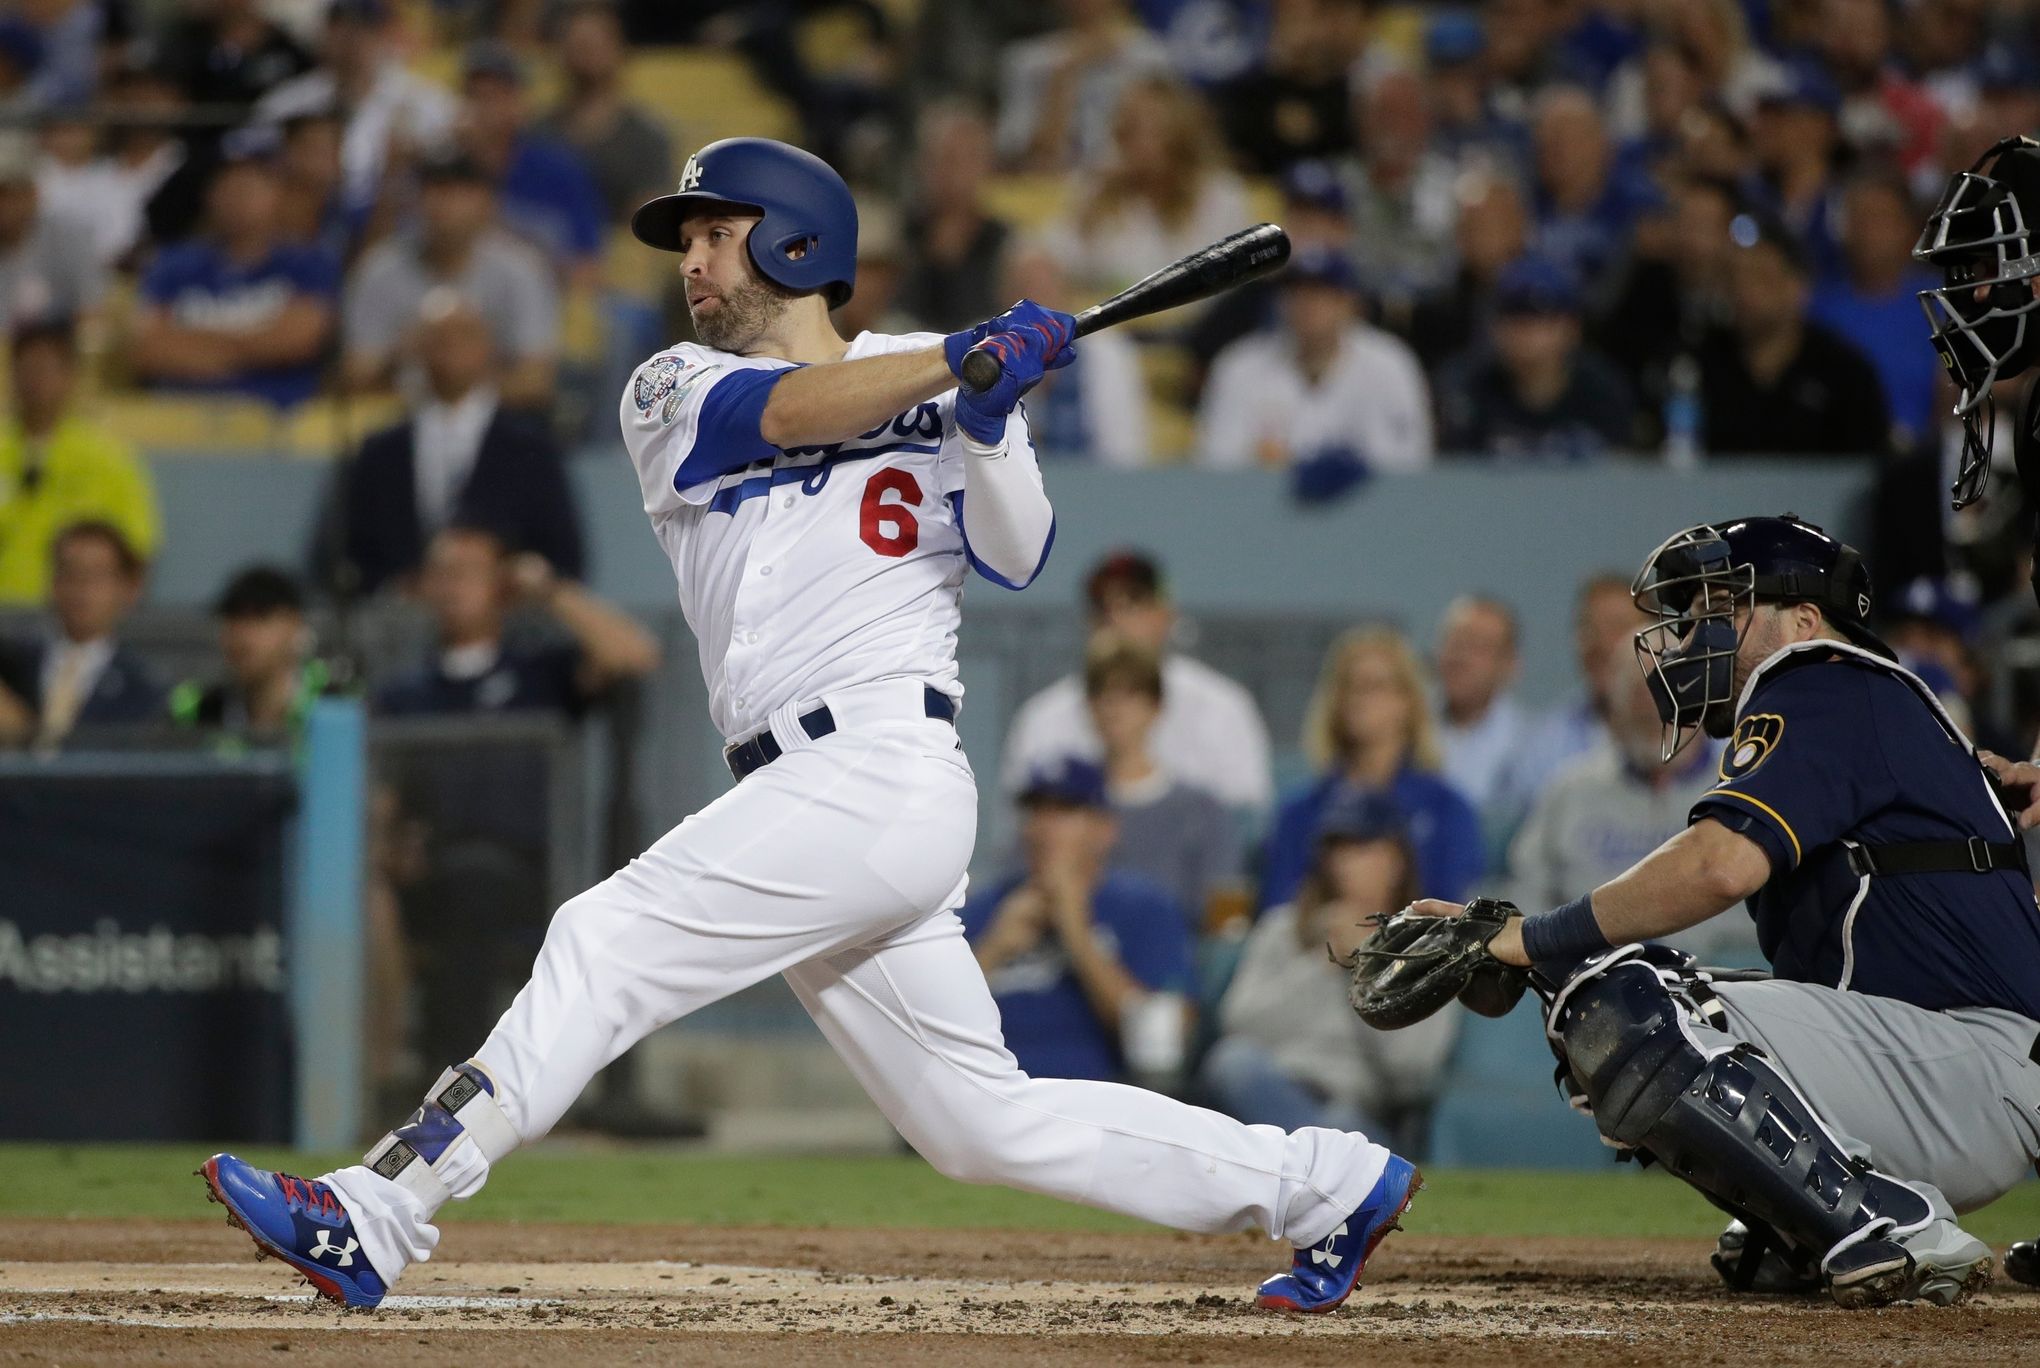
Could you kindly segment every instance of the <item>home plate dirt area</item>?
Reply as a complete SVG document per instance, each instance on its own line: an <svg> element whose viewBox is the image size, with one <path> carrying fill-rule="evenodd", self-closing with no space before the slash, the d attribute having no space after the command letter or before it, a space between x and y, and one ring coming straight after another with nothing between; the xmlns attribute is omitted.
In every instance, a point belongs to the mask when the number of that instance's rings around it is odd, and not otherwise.
<svg viewBox="0 0 2040 1368"><path fill-rule="evenodd" d="M700 1364L932 1364L1195 1363L1541 1365L1657 1364L2006 1365L2040 1360L2040 1295L2001 1280L1967 1306L1845 1313L1820 1300L1732 1296L1718 1286L1697 1241L1395 1237L1379 1253L1363 1289L1327 1317L1279 1317L1252 1306L1252 1286L1280 1263L1279 1252L1259 1238L1004 1232L818 1231L451 1223L439 1258L412 1271L380 1312L342 1312L316 1300L282 1264L256 1261L245 1238L220 1222L0 1220L0 1364L239 1363L310 1365L487 1363L492 1368L648 1362Z"/></svg>

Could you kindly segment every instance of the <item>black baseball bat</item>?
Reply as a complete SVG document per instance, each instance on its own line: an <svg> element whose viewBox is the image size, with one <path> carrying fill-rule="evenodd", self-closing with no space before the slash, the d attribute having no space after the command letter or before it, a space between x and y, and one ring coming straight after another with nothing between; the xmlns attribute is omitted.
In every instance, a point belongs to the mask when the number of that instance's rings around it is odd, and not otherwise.
<svg viewBox="0 0 2040 1368"><path fill-rule="evenodd" d="M1291 248L1289 237L1278 224L1263 223L1228 236L1146 276L1135 284L1075 316L1075 337L1082 337L1098 330L1203 299L1278 270L1288 259ZM983 342L966 353L961 366L964 384L977 393L997 385L1002 370L996 357L983 350Z"/></svg>

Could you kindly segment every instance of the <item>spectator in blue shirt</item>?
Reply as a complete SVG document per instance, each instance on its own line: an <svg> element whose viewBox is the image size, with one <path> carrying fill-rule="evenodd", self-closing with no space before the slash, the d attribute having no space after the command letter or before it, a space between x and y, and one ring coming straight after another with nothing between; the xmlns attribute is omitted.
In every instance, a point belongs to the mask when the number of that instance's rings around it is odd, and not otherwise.
<svg viewBox="0 0 2040 1368"><path fill-rule="evenodd" d="M1625 250L1636 219L1660 197L1648 179L1618 163L1600 112L1592 97L1577 86L1551 86L1538 95L1533 122L1536 250L1567 267L1580 280L1598 285Z"/></svg>
<svg viewBox="0 0 2040 1368"><path fill-rule="evenodd" d="M1180 1071L1193 976L1191 935L1182 913L1162 887L1106 863L1118 829L1107 803L1103 770L1087 761L1069 759L1034 772L1022 790L1024 870L971 899L960 916L1000 1010L1005 1043L1024 1071L1032 1076L1114 1080L1135 1076L1154 1083Z"/></svg>
<svg viewBox="0 0 2040 1368"><path fill-rule="evenodd" d="M462 125L465 150L496 178L501 215L506 226L544 251L560 270L584 283L592 283L605 235L608 218L595 181L569 146L535 131L528 104L526 71L515 53L503 44L482 41L469 49L464 62Z"/></svg>
<svg viewBox="0 0 2040 1368"><path fill-rule="evenodd" d="M321 361L333 332L339 275L338 263L318 248L284 243L280 236L279 137L272 128L240 129L223 141L223 162L207 192L207 230L196 239L161 251L140 283L141 306L129 360L140 380L160 387L249 396L285 409L311 397L320 384Z"/></svg>
<svg viewBox="0 0 2040 1368"><path fill-rule="evenodd" d="M1841 93L1830 76L1812 60L1797 60L1784 67L1761 89L1751 124L1752 146L1761 174L1757 187L1764 206L1783 223L1802 244L1816 278L1838 273L1844 265L1837 230L1837 212L1833 171L1840 134Z"/></svg>
<svg viewBox="0 0 2040 1368"><path fill-rule="evenodd" d="M1896 171L1869 171L1852 180L1845 191L1842 244L1846 273L1826 279L1815 290L1809 312L1811 319L1853 342L1877 370L1895 431L1903 446L1931 435L1935 425L1934 391L1941 369L1930 348L1923 345L1928 331L1916 293L1939 283L1937 278L1914 267L1909 256L1919 218L1903 180Z"/></svg>
<svg viewBox="0 0 2040 1368"><path fill-rule="evenodd" d="M1440 776L1441 759L1421 665L1409 644L1395 629L1376 625L1348 632L1331 649L1305 721L1304 747L1322 775L1290 795L1280 809L1264 852L1260 905L1264 910L1291 901L1306 877L1324 811L1335 802L1359 792L1387 793L1402 811L1417 859L1419 884L1424 896L1462 902L1486 867L1479 818L1467 798Z"/></svg>

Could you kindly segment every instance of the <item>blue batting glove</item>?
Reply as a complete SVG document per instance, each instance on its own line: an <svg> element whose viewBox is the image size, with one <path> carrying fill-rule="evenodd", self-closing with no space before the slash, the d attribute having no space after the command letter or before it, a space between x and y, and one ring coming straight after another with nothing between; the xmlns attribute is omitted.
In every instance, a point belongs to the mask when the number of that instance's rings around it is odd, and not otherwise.
<svg viewBox="0 0 2040 1368"><path fill-rule="evenodd" d="M982 393L959 386L955 409L957 425L970 437L982 445L995 445L1003 439L1007 419L1026 393L1038 384L1046 370L1068 364L1075 356L1073 345L1031 328L994 335L979 346L1000 363L1000 380ZM1053 342L1056 359L1053 366L1045 363L1043 352Z"/></svg>
<svg viewBox="0 0 2040 1368"><path fill-rule="evenodd" d="M1068 346L1074 335L1074 315L1047 308L1030 300L1022 299L1006 311L973 327L950 335L944 339L945 360L952 375L960 379L963 355L990 336L1012 333L1033 334L1043 347L1044 369L1059 369L1074 360L1074 351Z"/></svg>
<svg viewBox="0 0 2040 1368"><path fill-rule="evenodd" d="M962 376L961 369L963 358L970 349L993 334L997 319L979 323L967 329L947 335L943 343L946 363L952 376L960 380Z"/></svg>

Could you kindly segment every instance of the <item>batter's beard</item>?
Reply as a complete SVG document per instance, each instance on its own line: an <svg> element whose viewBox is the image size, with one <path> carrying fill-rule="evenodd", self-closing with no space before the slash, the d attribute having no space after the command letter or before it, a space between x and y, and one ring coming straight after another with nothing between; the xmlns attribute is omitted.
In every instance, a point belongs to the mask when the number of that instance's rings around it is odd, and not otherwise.
<svg viewBox="0 0 2040 1368"><path fill-rule="evenodd" d="M690 305L690 316L700 342L719 350L743 355L775 324L797 294L764 279L751 279L718 296L719 308L705 316Z"/></svg>

